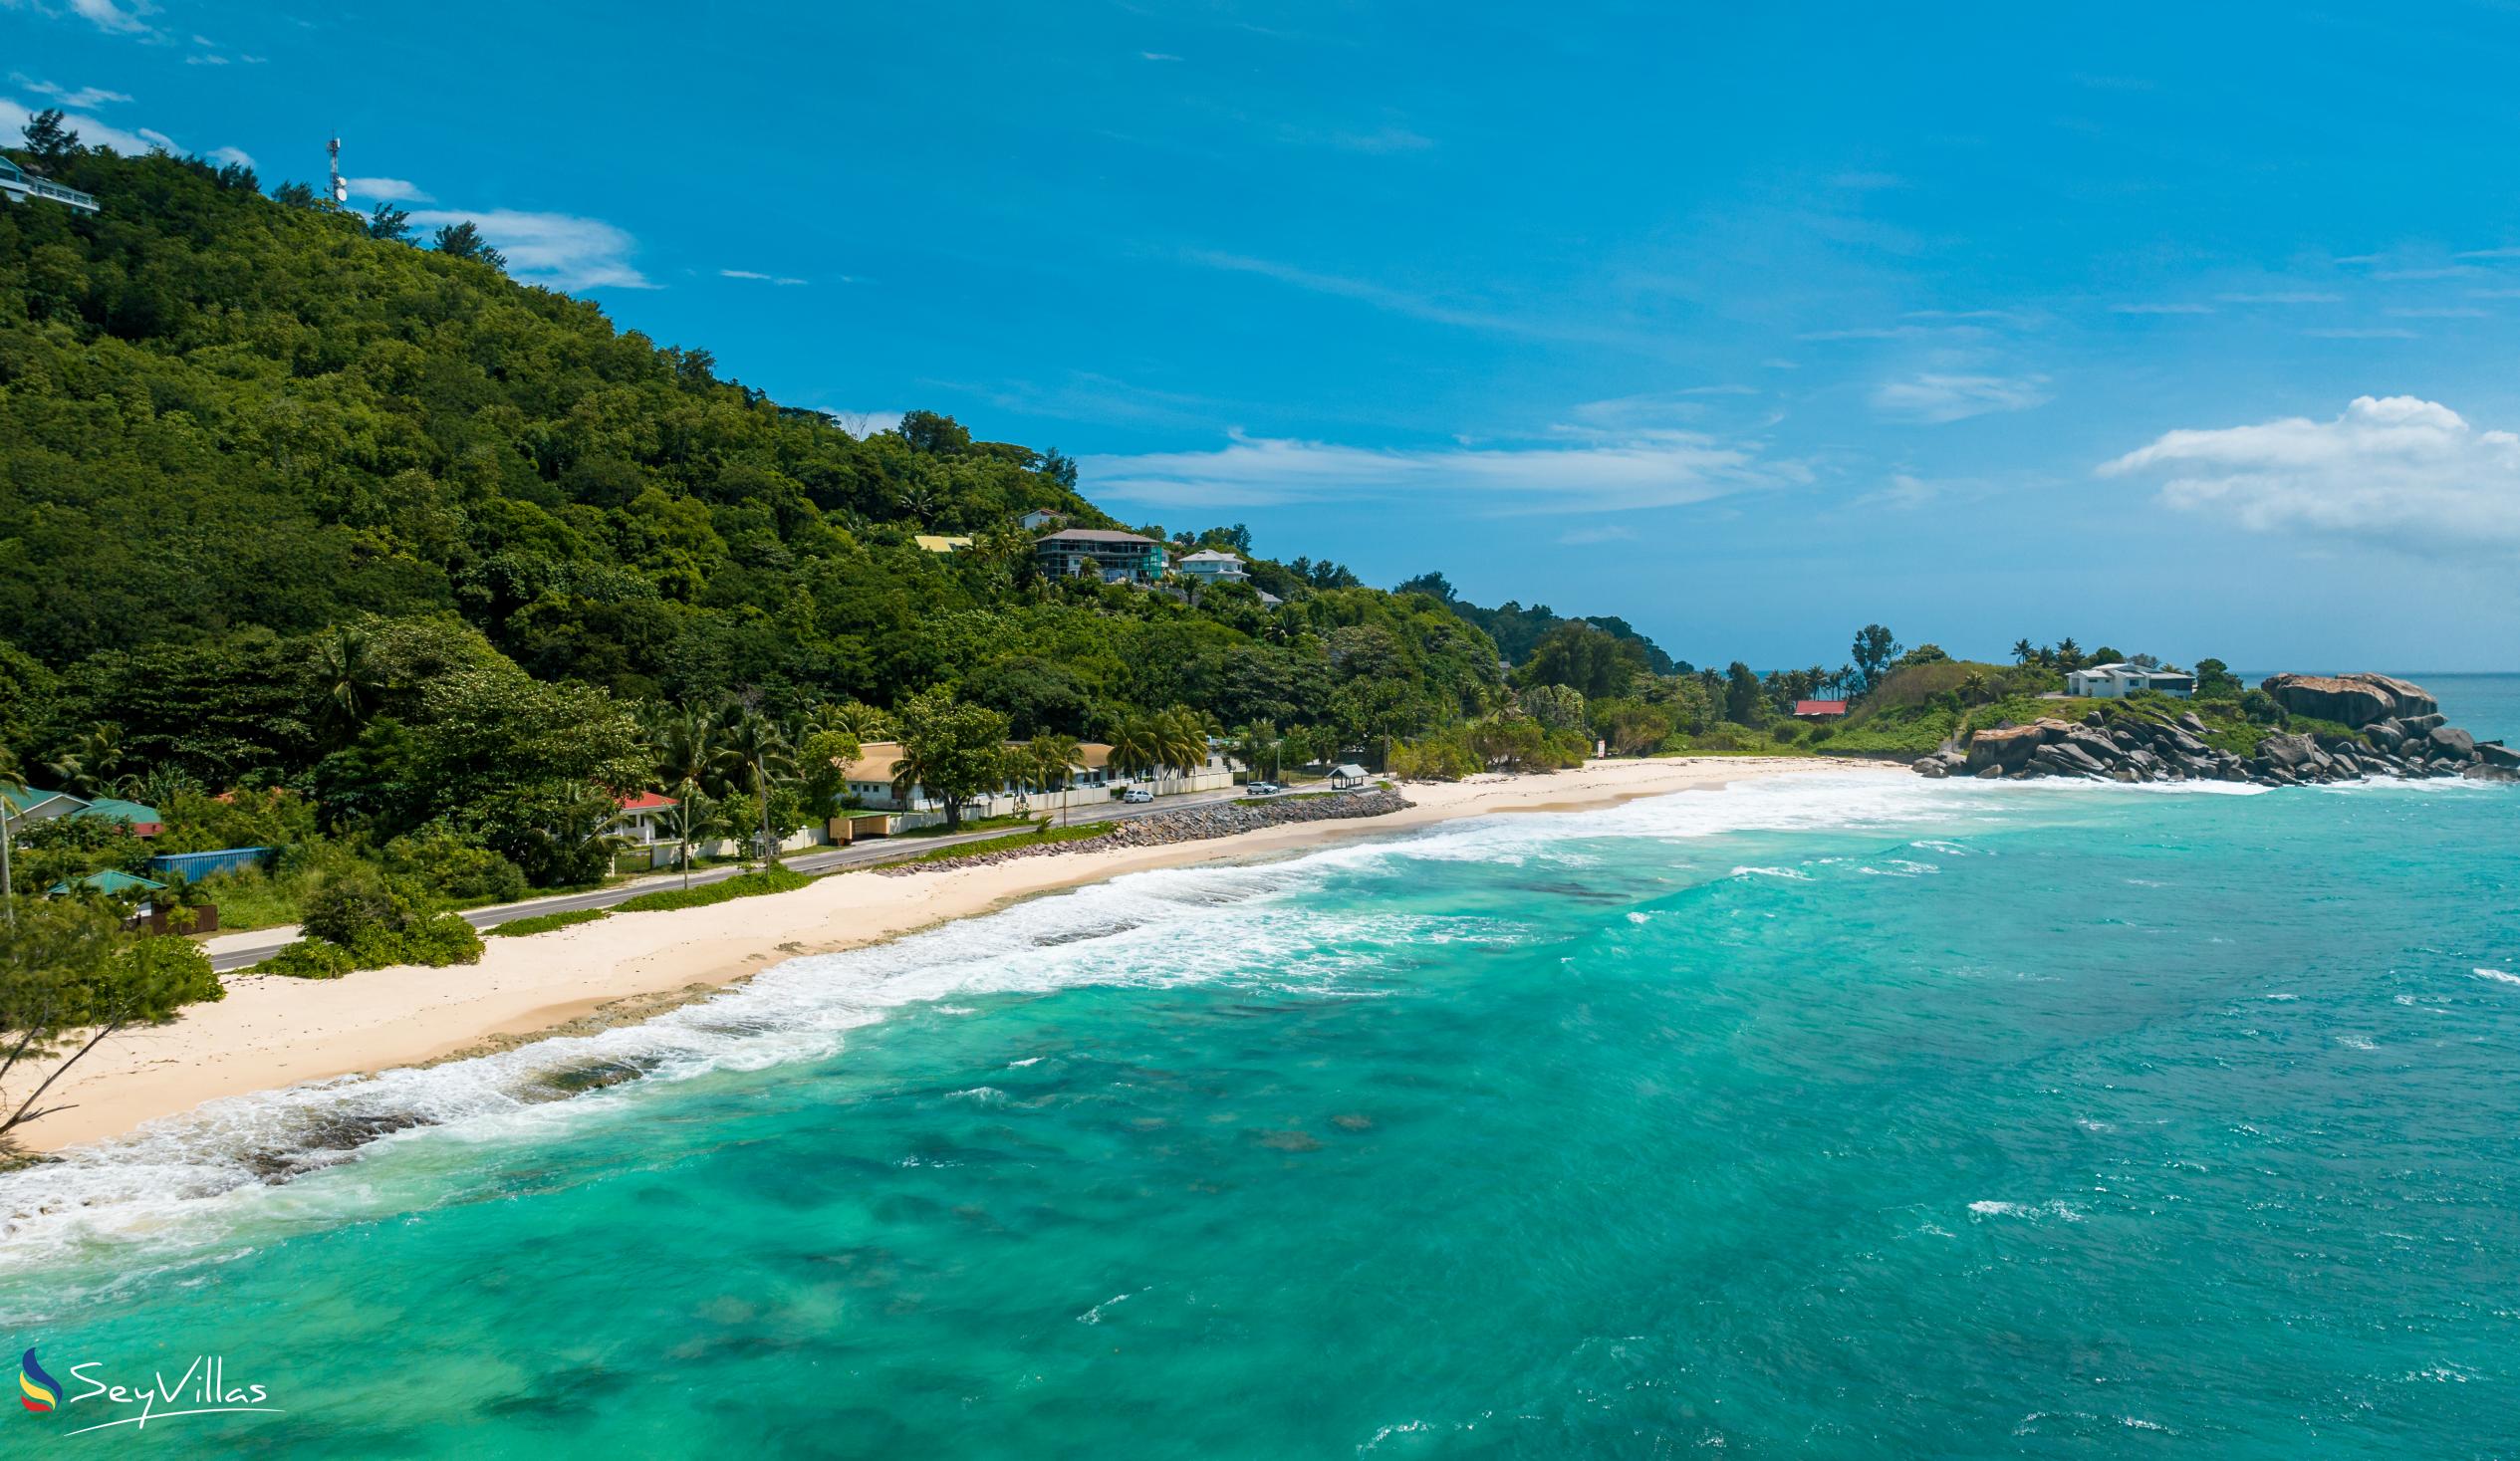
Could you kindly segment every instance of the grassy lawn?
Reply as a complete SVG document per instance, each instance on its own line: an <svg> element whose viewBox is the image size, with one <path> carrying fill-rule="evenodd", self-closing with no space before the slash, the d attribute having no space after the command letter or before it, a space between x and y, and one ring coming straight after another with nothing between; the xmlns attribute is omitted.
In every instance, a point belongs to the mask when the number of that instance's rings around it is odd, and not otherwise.
<svg viewBox="0 0 2520 1461"><path fill-rule="evenodd" d="M218 906L221 932L247 931L296 923L300 915L301 898L312 888L304 877L275 875L258 868L215 874L198 882L203 897Z"/></svg>

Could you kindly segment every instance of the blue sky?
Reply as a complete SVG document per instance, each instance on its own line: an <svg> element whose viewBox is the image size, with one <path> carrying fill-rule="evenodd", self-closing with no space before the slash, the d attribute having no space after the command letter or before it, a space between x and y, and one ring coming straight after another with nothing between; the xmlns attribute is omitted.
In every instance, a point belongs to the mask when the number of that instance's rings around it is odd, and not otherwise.
<svg viewBox="0 0 2520 1461"><path fill-rule="evenodd" d="M2519 194L2508 181L2520 116L2520 11L2492 4L2324 11L2275 6L1918 7L1007 5L664 7L302 7L168 0L0 0L0 117L61 102L96 139L249 155L266 182L322 176L324 139L339 132L357 197L479 219L524 276L594 295L627 327L714 352L723 370L784 400L870 421L910 406L950 411L986 437L1055 446L1084 459L1087 490L1125 518L1176 528L1248 522L1266 553L1338 557L1380 585L1439 567L1471 598L1625 615L1686 659L1838 664L1862 622L1991 655L2022 634L2267 667L2520 667Z"/></svg>

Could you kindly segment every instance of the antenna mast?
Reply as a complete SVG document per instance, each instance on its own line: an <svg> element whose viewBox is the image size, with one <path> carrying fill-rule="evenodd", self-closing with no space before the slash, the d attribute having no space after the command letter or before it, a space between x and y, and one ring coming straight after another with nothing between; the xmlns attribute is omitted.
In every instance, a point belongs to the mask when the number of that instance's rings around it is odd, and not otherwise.
<svg viewBox="0 0 2520 1461"><path fill-rule="evenodd" d="M341 140L338 136L330 140L328 148L330 171L330 186L331 196L337 205L346 203L349 196L349 186L339 167L339 156L341 148Z"/></svg>

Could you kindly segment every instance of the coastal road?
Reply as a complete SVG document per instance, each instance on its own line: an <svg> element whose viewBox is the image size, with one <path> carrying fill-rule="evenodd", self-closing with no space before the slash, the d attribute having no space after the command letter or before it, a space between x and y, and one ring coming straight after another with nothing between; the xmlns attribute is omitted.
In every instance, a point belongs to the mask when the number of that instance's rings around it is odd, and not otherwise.
<svg viewBox="0 0 2520 1461"><path fill-rule="evenodd" d="M793 871L811 874L907 859L941 848L1008 836L1011 829L999 827L965 833L873 840L850 846L786 854L780 860ZM515 919L561 912L610 907L639 893L683 885L680 873L662 871L599 889L472 909L460 914L477 928L487 929ZM1166 796L1152 804L1113 803L1107 807L1069 810L1064 820L1067 826L1126 821L1244 797L1240 788ZM226 973L245 968L274 954L297 936L294 925L208 939L213 970ZM694 886L721 880L742 870L730 864L692 870L689 883Z"/></svg>

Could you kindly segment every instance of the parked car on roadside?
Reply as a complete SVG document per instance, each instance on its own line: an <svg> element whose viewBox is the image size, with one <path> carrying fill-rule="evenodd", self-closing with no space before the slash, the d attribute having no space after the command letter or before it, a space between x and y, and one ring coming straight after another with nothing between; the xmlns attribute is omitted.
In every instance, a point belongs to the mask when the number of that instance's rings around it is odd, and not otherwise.
<svg viewBox="0 0 2520 1461"><path fill-rule="evenodd" d="M1267 781L1249 783L1245 789L1250 795L1259 796L1275 795L1284 789L1279 784Z"/></svg>
<svg viewBox="0 0 2520 1461"><path fill-rule="evenodd" d="M1151 803L1154 799L1154 794L1149 790L1142 788L1132 788L1123 792L1120 799L1123 803L1135 804Z"/></svg>

